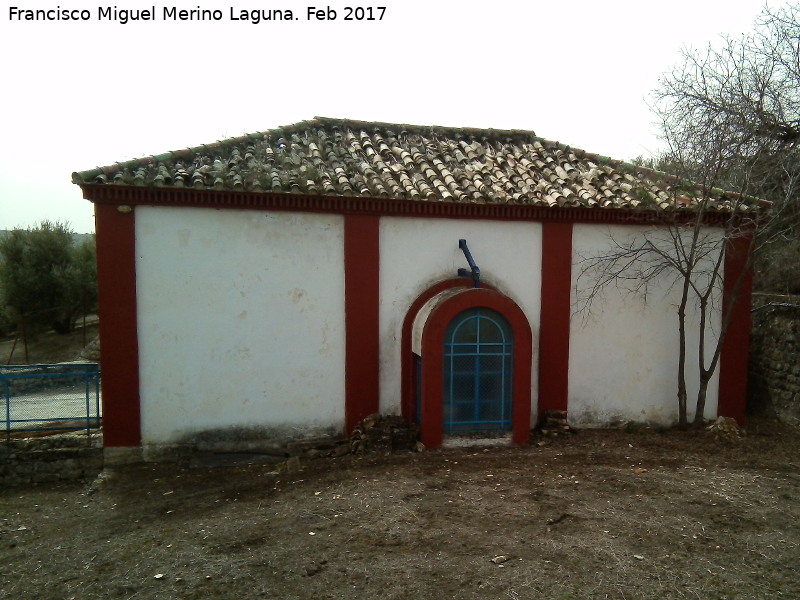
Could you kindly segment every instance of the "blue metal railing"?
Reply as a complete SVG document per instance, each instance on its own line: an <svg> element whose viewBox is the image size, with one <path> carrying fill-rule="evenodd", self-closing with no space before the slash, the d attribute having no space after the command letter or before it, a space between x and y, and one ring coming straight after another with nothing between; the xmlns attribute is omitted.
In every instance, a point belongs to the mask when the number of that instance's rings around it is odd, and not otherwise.
<svg viewBox="0 0 800 600"><path fill-rule="evenodd" d="M4 419L7 439L30 432L87 430L87 434L101 425L100 386L100 371L97 363L60 363L62 364L0 366L0 381L5 404Z"/></svg>

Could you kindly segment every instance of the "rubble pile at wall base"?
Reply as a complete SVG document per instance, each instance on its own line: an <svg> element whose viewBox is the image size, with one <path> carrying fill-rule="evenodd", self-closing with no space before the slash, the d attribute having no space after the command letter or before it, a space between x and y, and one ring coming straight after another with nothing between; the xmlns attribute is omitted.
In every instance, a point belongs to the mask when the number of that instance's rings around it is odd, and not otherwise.
<svg viewBox="0 0 800 600"><path fill-rule="evenodd" d="M418 445L419 435L419 427L415 424L409 424L403 417L395 415L381 415L377 413L362 419L354 429L350 437L350 448L352 453L357 454L367 452L381 452L388 453L423 449Z"/></svg>
<svg viewBox="0 0 800 600"><path fill-rule="evenodd" d="M749 378L750 382L749 399L749 409L773 414L782 421L800 425L800 349L800 296L759 295L754 296L754 305L750 351Z"/></svg>
<svg viewBox="0 0 800 600"><path fill-rule="evenodd" d="M98 432L89 436L84 432L31 438L8 440L0 443L0 484L7 486L26 485L35 483L88 480L96 477L103 467L103 458L102 437Z"/></svg>

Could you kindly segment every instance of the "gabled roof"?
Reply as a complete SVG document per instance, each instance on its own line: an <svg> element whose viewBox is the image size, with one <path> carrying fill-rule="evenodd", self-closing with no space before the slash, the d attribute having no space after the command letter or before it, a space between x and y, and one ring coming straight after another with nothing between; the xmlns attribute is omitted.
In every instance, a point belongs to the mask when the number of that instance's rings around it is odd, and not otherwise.
<svg viewBox="0 0 800 600"><path fill-rule="evenodd" d="M455 128L366 122L320 117L288 126L205 145L137 159L72 174L73 182L82 186L109 185L155 188L184 188L329 196L382 198L411 201L600 208L653 209L683 208L692 204L678 178L540 138L531 131ZM714 190L712 208L723 210L739 207L739 195Z"/></svg>

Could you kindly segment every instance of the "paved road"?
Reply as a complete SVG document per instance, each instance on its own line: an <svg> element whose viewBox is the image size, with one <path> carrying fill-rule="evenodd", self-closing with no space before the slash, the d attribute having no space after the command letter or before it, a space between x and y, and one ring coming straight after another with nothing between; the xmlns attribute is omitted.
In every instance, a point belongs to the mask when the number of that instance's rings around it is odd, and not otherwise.
<svg viewBox="0 0 800 600"><path fill-rule="evenodd" d="M76 386L56 388L21 395L11 396L7 403L3 397L3 412L0 416L0 422L6 431L10 420L10 430L21 429L32 429L41 427L45 423L53 423L53 427L57 427L59 420L84 421L88 418L97 418L101 411L94 385L90 385L87 404L87 394L84 386Z"/></svg>

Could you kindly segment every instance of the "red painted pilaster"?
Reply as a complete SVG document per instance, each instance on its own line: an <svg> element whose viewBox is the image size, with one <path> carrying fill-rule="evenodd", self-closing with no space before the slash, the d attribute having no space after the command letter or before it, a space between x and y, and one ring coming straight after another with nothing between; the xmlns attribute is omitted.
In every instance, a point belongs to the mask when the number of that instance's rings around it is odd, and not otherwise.
<svg viewBox="0 0 800 600"><path fill-rule="evenodd" d="M103 417L103 438L105 447L140 447L141 439L136 289L135 248L135 212L119 212L116 206L95 204L101 359L101 374Z"/></svg>
<svg viewBox="0 0 800 600"><path fill-rule="evenodd" d="M360 419L379 411L379 216L346 215L344 229L345 299L345 322L346 334L345 353L345 422L346 434L350 433Z"/></svg>
<svg viewBox="0 0 800 600"><path fill-rule="evenodd" d="M568 396L569 345L570 331L572 247L572 223L543 223L542 255L541 314L539 348L539 417L541 418L545 410L568 410Z"/></svg>
<svg viewBox="0 0 800 600"><path fill-rule="evenodd" d="M747 399L748 364L752 300L752 269L748 269L748 255L751 249L752 240L750 236L731 238L726 248L724 271L723 302L723 315L731 311L730 320L723 343L720 361L718 415L736 419L739 424L744 424Z"/></svg>

